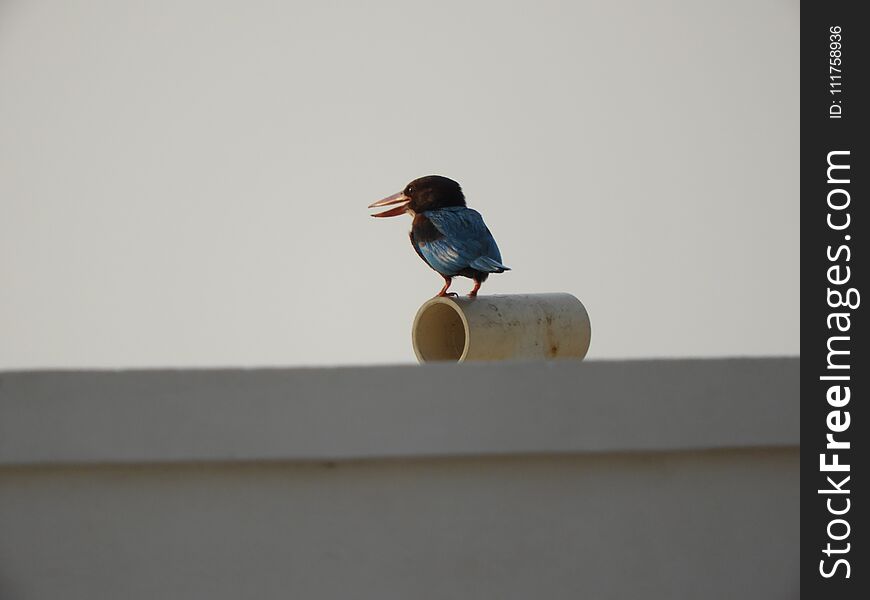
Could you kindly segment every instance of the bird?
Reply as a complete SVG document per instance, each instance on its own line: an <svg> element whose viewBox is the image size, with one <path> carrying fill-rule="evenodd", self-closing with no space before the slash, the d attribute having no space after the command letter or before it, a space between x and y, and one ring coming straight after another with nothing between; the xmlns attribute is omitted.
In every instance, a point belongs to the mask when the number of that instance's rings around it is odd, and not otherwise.
<svg viewBox="0 0 870 600"><path fill-rule="evenodd" d="M402 191L370 204L368 208L397 205L393 208L371 215L380 218L409 214L412 218L412 226L409 235L412 247L424 262L443 277L445 283L436 297L457 297L456 293L448 291L454 277L461 276L473 279L474 285L467 297L475 298L483 282L493 273L502 273L511 269L502 263L501 254L495 240L478 212L466 206L466 200L460 185L452 179L438 175L430 175L410 181Z"/></svg>

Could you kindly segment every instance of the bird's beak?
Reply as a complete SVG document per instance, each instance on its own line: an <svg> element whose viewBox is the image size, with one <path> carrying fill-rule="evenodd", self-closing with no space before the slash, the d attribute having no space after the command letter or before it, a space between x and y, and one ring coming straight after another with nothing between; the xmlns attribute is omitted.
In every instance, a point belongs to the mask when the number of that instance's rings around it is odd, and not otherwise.
<svg viewBox="0 0 870 600"><path fill-rule="evenodd" d="M400 204L394 208L378 213L371 215L374 217L388 217L397 216L403 214L407 211L410 198L402 192L399 192L371 204L368 208L372 208L396 204Z"/></svg>

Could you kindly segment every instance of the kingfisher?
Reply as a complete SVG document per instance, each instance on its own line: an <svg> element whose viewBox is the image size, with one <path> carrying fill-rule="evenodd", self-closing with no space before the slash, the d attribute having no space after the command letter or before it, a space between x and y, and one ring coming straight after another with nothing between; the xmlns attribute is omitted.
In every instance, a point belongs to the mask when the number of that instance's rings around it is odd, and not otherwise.
<svg viewBox="0 0 870 600"><path fill-rule="evenodd" d="M391 217L408 213L412 218L412 225L409 236L412 246L421 259L442 276L445 282L437 296L457 296L448 291L455 276L471 278L475 284L467 297L475 298L481 285L491 273L501 273L511 269L503 264L499 249L492 235L478 212L466 206L465 197L459 184L455 181L439 175L431 175L412 180L402 191L368 205L372 208L396 204L399 206L371 215L375 217Z"/></svg>

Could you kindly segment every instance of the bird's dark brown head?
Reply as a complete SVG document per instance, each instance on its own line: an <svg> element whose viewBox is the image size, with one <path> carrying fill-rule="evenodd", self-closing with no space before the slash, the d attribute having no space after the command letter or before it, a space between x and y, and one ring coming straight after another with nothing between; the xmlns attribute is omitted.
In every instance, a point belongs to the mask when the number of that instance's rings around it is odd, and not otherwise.
<svg viewBox="0 0 870 600"><path fill-rule="evenodd" d="M435 175L432 175L416 179L408 184L403 191L383 199L370 205L369 208L398 204L399 206L371 216L382 217L396 216L411 211L417 213L449 207L462 207L466 205L464 195L460 186L457 182L446 177Z"/></svg>
<svg viewBox="0 0 870 600"><path fill-rule="evenodd" d="M465 197L459 184L455 181L446 177L435 175L432 175L416 179L408 184L403 191L404 196L410 197L409 208L417 213L448 207L465 206Z"/></svg>

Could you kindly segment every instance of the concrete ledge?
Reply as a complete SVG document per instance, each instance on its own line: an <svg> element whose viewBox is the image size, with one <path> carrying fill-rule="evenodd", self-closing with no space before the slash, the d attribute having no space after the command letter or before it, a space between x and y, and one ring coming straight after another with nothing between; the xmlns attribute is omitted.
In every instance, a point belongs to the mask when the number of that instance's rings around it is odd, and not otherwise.
<svg viewBox="0 0 870 600"><path fill-rule="evenodd" d="M799 358L766 358L762 359L669 360L568 363L473 364L358 368L85 372L13 372L0 374L0 466L43 464L346 460L371 458L469 456L517 454L670 451L727 448L798 446L799 442Z"/></svg>

